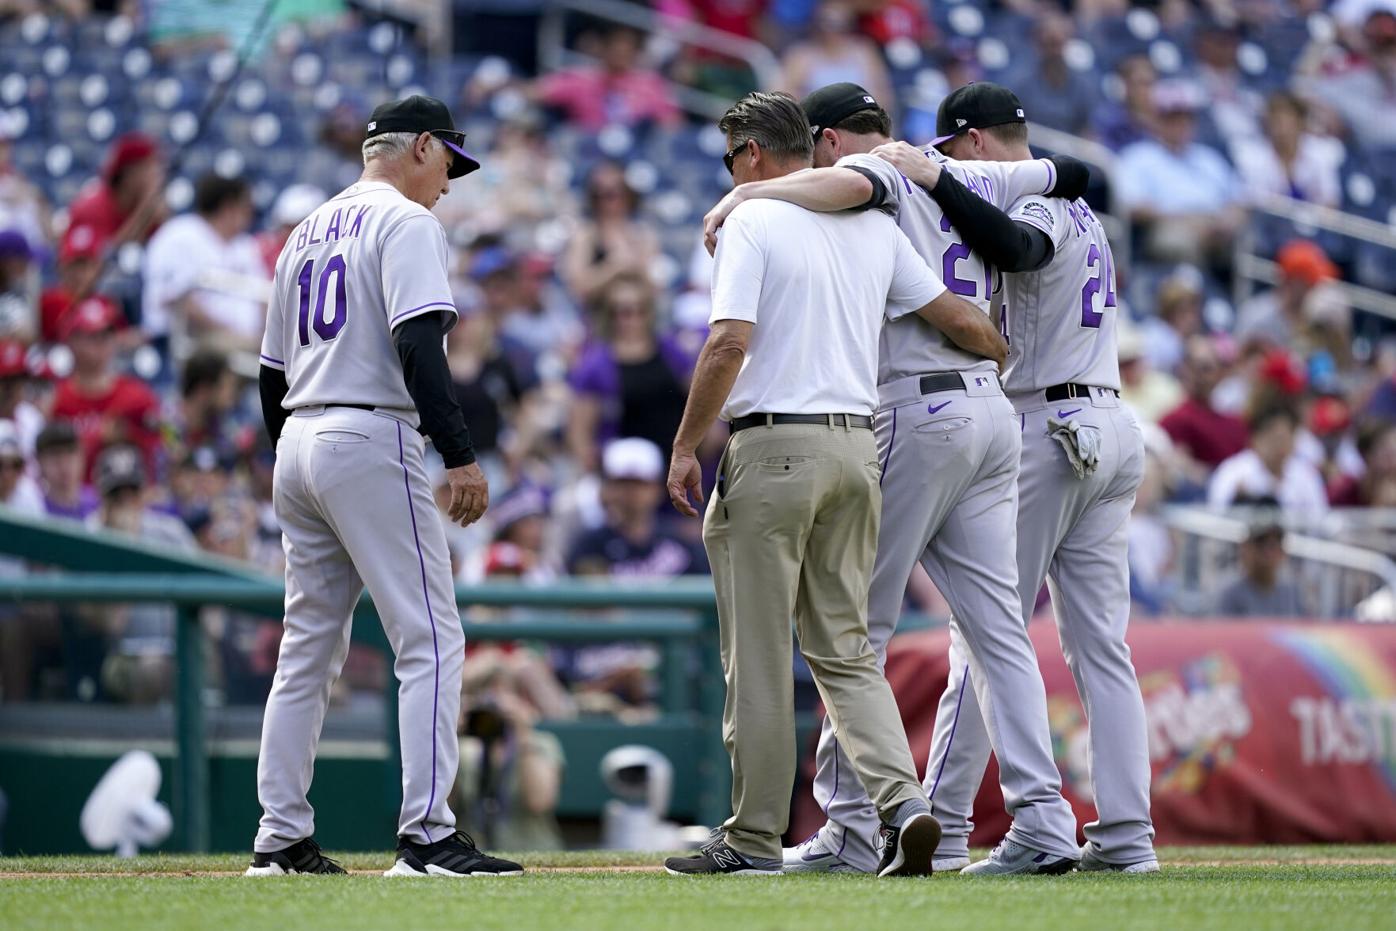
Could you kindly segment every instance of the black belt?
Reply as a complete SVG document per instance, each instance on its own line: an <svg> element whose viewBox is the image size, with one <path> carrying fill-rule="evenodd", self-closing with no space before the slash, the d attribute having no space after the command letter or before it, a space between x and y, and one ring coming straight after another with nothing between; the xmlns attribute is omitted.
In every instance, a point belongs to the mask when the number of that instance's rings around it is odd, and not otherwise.
<svg viewBox="0 0 1396 931"><path fill-rule="evenodd" d="M767 414L757 413L734 419L730 424L732 433L755 427L771 425L803 424L831 425L837 427L873 429L873 417L866 415L838 414Z"/></svg>
<svg viewBox="0 0 1396 931"><path fill-rule="evenodd" d="M947 390L964 389L964 381L960 374L949 372L922 375L919 383L921 394L926 395Z"/></svg>
<svg viewBox="0 0 1396 931"><path fill-rule="evenodd" d="M372 412L378 409L373 405L346 403L336 403L323 405L328 408L333 407L348 408Z"/></svg>
<svg viewBox="0 0 1396 931"><path fill-rule="evenodd" d="M1045 399L1050 402L1075 399L1083 397L1089 399L1094 386L1076 383L1063 383L1049 387L1045 391ZM1098 389L1119 397L1119 390L1103 387Z"/></svg>

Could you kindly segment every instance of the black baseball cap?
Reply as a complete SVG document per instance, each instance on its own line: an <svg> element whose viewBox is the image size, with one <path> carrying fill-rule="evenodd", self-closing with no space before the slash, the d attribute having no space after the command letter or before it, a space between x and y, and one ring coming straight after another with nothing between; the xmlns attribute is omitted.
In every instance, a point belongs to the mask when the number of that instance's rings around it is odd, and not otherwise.
<svg viewBox="0 0 1396 931"><path fill-rule="evenodd" d="M449 179L456 179L480 168L480 163L463 148L465 134L454 129L454 122L446 105L440 100L422 95L414 95L404 99L384 103L375 108L366 127L365 140L387 133L402 132L416 133L429 132L447 146L455 154L453 164L448 173Z"/></svg>
<svg viewBox="0 0 1396 931"><path fill-rule="evenodd" d="M861 86L847 81L824 86L811 93L801 102L801 106L811 126L813 134L816 138L824 128L832 128L854 114L862 111L878 109L879 105L871 94Z"/></svg>
<svg viewBox="0 0 1396 931"><path fill-rule="evenodd" d="M956 89L943 100L938 109L936 127L937 136L930 144L937 146L970 129L981 129L1012 123L1025 123L1026 119L1022 103L1012 91L1000 85L989 82L974 82Z"/></svg>

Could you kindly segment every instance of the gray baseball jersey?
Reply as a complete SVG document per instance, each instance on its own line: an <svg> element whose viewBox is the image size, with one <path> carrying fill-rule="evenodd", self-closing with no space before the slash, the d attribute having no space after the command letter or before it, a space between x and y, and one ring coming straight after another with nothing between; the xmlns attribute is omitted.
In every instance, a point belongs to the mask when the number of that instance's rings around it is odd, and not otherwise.
<svg viewBox="0 0 1396 931"><path fill-rule="evenodd" d="M885 324L881 340L879 407L876 426L882 472L883 510L868 604L869 639L881 663L898 622L909 577L918 561L951 603L954 635L976 645L973 684L989 723L984 739L1003 761L1001 785L1014 819L1012 837L1021 844L1060 856L1075 856L1075 818L1060 792L1060 778L1052 756L1044 688L1033 650L1019 615L1013 545L1016 533L1016 481L1021 442L1018 421L1000 388L994 363L953 348L939 332L918 318ZM988 310L992 283L983 260L964 246L933 199L877 157L851 156L840 161L875 173L889 194L885 202L923 259L946 275L952 290ZM879 819L826 718L817 747L814 795L828 817L817 846L855 869L871 871L879 860L874 845ZM962 163L944 160L948 170L993 202L1005 207L1019 192L1048 190L1055 181L1052 163ZM947 371L959 372L961 385L922 395L919 375ZM815 848L803 847L787 852L789 867L799 870Z"/></svg>
<svg viewBox="0 0 1396 931"><path fill-rule="evenodd" d="M1052 235L1058 250L1049 266L1032 274L1005 275L1009 338L1014 350L1008 380L1022 435L1022 457L1018 480L1017 559L1021 617L1029 618L1044 579L1048 582L1062 648L1088 716L1092 793L1099 817L1083 829L1094 854L1109 863L1130 864L1154 859L1149 801L1151 770L1144 708L1125 637L1130 608L1127 546L1128 519L1143 472L1143 437L1132 415L1117 396L1113 259L1101 226L1083 205L1029 198L1011 212ZM938 709L925 786L945 832L937 856L966 856L973 802L990 752L976 689L964 688L978 673L977 645L952 635L951 678ZM1101 432L1099 467L1084 479L1077 479L1059 445L1047 435L1047 418L1071 419ZM1043 389L1068 381L1092 386L1086 395L1048 403Z"/></svg>
<svg viewBox="0 0 1396 931"><path fill-rule="evenodd" d="M1012 396L1070 382L1120 389L1116 334L1117 312L1115 267L1111 249L1102 225L1085 202L1033 196L1017 201L1009 211L1013 219L1037 227L1050 238L1056 250L1052 261L1039 271L1006 276L1000 298L1000 324L1011 347L1004 379L1005 392Z"/></svg>
<svg viewBox="0 0 1396 931"><path fill-rule="evenodd" d="M908 181L889 162L869 154L844 156L837 165L858 167L875 174L881 181L886 196L878 206L892 214L917 251L953 293L989 312L994 288L994 271L964 243L933 198L924 190ZM995 370L995 363L962 351L922 319L913 317L889 323L882 332L879 379L880 385L908 375L940 371ZM1047 160L1008 163L955 161L947 158L933 148L924 151L978 195L1003 210L1022 197L1049 191L1056 181L1055 167Z"/></svg>
<svg viewBox="0 0 1396 931"><path fill-rule="evenodd" d="M264 811L254 846L259 853L279 850L314 833L313 812L307 800L315 754L331 688L348 653L351 611L367 585L395 654L404 788L398 833L420 844L441 840L454 830L455 817L446 803L457 768L457 735L464 641L455 599L446 538L423 459L424 445L391 336L391 327L418 314L454 310L446 280L446 243L438 220L385 183L358 183L331 200L296 227L278 262L262 352L262 364L285 370L289 389L284 405L292 410L277 444L273 499L286 557L285 629L272 690L266 704L258 768L258 795ZM372 405L373 411L338 405Z"/></svg>

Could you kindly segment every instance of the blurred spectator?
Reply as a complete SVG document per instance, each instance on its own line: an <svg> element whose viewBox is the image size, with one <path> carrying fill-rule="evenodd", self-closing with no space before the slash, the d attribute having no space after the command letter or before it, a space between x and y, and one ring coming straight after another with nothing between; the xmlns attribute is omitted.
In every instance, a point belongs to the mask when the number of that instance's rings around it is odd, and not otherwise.
<svg viewBox="0 0 1396 931"><path fill-rule="evenodd" d="M638 217L641 196L626 181L624 170L617 162L601 162L593 168L586 182L586 215L570 241L560 269L562 278L574 297L585 304L594 301L613 278L628 273L648 277L654 260L660 251L657 233L650 224Z"/></svg>
<svg viewBox="0 0 1396 931"><path fill-rule="evenodd" d="M34 262L35 254L24 234L16 229L2 229L0 233L0 339L15 339L27 342L32 341L38 334L38 314L39 280L38 269Z"/></svg>
<svg viewBox="0 0 1396 931"><path fill-rule="evenodd" d="M1137 492L1128 527L1128 560L1130 571L1131 600L1136 610L1149 615L1164 613L1170 606L1170 578L1173 568L1174 548L1168 527L1159 515L1160 506L1169 498L1169 472L1173 451L1167 435L1156 425L1142 424L1145 454L1143 480Z"/></svg>
<svg viewBox="0 0 1396 931"><path fill-rule="evenodd" d="M523 256L518 263L516 285L517 310L504 321L502 331L505 336L515 341L536 357L550 355L569 361L579 347L584 335L584 330L575 305L552 278L553 264L547 254L533 253Z"/></svg>
<svg viewBox="0 0 1396 931"><path fill-rule="evenodd" d="M1238 547L1239 575L1223 589L1217 601L1215 611L1219 616L1231 618L1295 618L1309 615L1298 588L1293 582L1281 577L1286 561L1284 549L1285 532L1276 514L1259 519L1253 524L1246 540ZM1277 508L1279 504L1273 498L1246 503L1253 507Z"/></svg>
<svg viewBox="0 0 1396 931"><path fill-rule="evenodd" d="M1280 276L1278 287L1254 296L1238 306L1234 335L1240 341L1259 340L1278 347L1290 346L1303 329L1305 301L1319 284L1339 278L1339 270L1318 245L1310 241L1295 239L1282 246L1275 258Z"/></svg>
<svg viewBox="0 0 1396 931"><path fill-rule="evenodd" d="M1118 152L1133 143L1142 141L1152 135L1157 119L1154 103L1154 92L1158 76L1147 54L1140 53L1127 56L1120 61L1116 68L1121 96L1119 100L1106 102L1100 109L1095 123L1094 134L1104 144Z"/></svg>
<svg viewBox="0 0 1396 931"><path fill-rule="evenodd" d="M1313 398L1308 405L1305 430L1301 431L1296 441L1296 454L1317 469L1332 501L1332 488L1347 476L1360 476L1365 470L1363 459L1349 435L1352 419L1351 408L1341 395L1329 394Z"/></svg>
<svg viewBox="0 0 1396 931"><path fill-rule="evenodd" d="M659 73L642 64L642 34L631 27L617 25L606 28L595 45L599 64L557 72L541 78L533 87L533 96L543 105L560 111L569 122L586 131L595 132L613 124L634 127L656 124L671 127L679 123L680 113L667 82Z"/></svg>
<svg viewBox="0 0 1396 931"><path fill-rule="evenodd" d="M1177 451L1182 454L1189 479L1204 485L1211 471L1230 458L1243 452L1247 445L1247 425L1241 418L1217 410L1213 402L1213 393L1220 381L1224 370L1213 340L1204 336L1195 336L1188 340L1180 375L1187 396L1183 403L1160 420L1159 425L1168 435Z"/></svg>
<svg viewBox="0 0 1396 931"><path fill-rule="evenodd" d="M96 510L100 502L96 491L84 481L84 462L77 435L70 422L56 421L44 427L37 438L35 454L39 480L44 500L44 510L50 516L85 522Z"/></svg>
<svg viewBox="0 0 1396 931"><path fill-rule="evenodd" d="M597 305L597 337L584 348L570 379L576 395L567 425L568 447L582 469L593 472L598 464L597 449L614 437L642 437L659 449L665 462L683 412L693 361L671 337L658 335L653 293L647 281L634 273L615 277L601 293Z"/></svg>
<svg viewBox="0 0 1396 931"><path fill-rule="evenodd" d="M26 398L26 390L31 379L31 372L25 346L21 343L11 340L0 340L0 423L13 424L19 444L26 457L32 456L35 449L35 441L44 424L44 417L38 408Z"/></svg>
<svg viewBox="0 0 1396 931"><path fill-rule="evenodd" d="M211 447L198 447L189 450L174 466L169 479L173 510L186 524L204 549L237 558L249 559L247 542L238 544L236 538L228 533L229 526L215 527L215 516L214 509L233 502L227 501L232 485L232 461L221 458Z"/></svg>
<svg viewBox="0 0 1396 931"><path fill-rule="evenodd" d="M1203 311L1204 307L1203 275L1195 267L1184 265L1162 280L1158 286L1156 294L1157 305L1155 315L1143 321L1141 327L1145 351L1151 366L1159 371L1174 372L1183 358L1184 346L1188 339L1205 332Z"/></svg>
<svg viewBox="0 0 1396 931"><path fill-rule="evenodd" d="M1010 70L1003 83L1014 88L1031 120L1059 130L1079 135L1085 134L1097 106L1096 82L1091 73L1072 66L1065 57L1066 45L1076 37L1075 25L1069 16L1046 8L1038 16L1032 30L1036 55L1026 56L1023 64Z"/></svg>
<svg viewBox="0 0 1396 931"><path fill-rule="evenodd" d="M853 30L853 9L843 0L821 0L813 19L813 28L809 39L792 45L783 56L780 88L800 99L819 88L833 83L848 82L859 85L891 111L895 107L890 77L876 44Z"/></svg>
<svg viewBox="0 0 1396 931"><path fill-rule="evenodd" d="M1365 466L1361 476L1340 475L1330 483L1328 489L1329 503L1334 507L1371 507L1396 508L1396 425L1384 422L1369 422L1358 429L1356 441L1356 448Z"/></svg>
<svg viewBox="0 0 1396 931"><path fill-rule="evenodd" d="M1208 101L1208 114L1224 142L1229 144L1258 136L1262 99L1239 68L1238 53L1242 32L1238 21L1213 15L1204 17L1196 30L1197 78Z"/></svg>
<svg viewBox="0 0 1396 931"><path fill-rule="evenodd" d="M1273 497L1279 502L1288 518L1302 523L1321 518L1328 510L1327 495L1317 469L1294 454L1299 418L1293 407L1273 403L1259 409L1248 418L1249 448L1227 459L1219 465L1212 477L1208 491L1208 503L1212 508L1225 509L1247 499Z"/></svg>
<svg viewBox="0 0 1396 931"><path fill-rule="evenodd" d="M1231 154L1250 200L1258 201L1268 196L1278 195L1330 207L1340 207L1342 196L1340 170L1346 155L1342 142L1330 137L1308 131L1309 107L1298 95L1284 89L1273 93L1266 102L1264 116L1264 133L1236 137L1230 140Z"/></svg>
<svg viewBox="0 0 1396 931"><path fill-rule="evenodd" d="M276 262L288 238L297 226L328 199L328 195L321 189L311 184L293 184L280 193L272 207L269 228L256 235L255 239L262 261L265 276L269 279L274 276Z"/></svg>
<svg viewBox="0 0 1396 931"><path fill-rule="evenodd" d="M32 479L26 475L27 462L14 426L6 421L0 421L0 505L22 514L40 517L44 512L42 495ZM18 569L19 574L23 573L23 564L7 558L0 561L9 569Z"/></svg>
<svg viewBox="0 0 1396 931"><path fill-rule="evenodd" d="M152 338L207 340L224 349L255 349L262 337L269 280L256 243L247 232L254 214L249 184L240 178L225 178L210 172L196 182L193 212L170 219L151 240L145 259L141 328ZM189 354L186 347L171 347L178 358Z"/></svg>
<svg viewBox="0 0 1396 931"><path fill-rule="evenodd" d="M146 474L154 474L161 445L159 399L144 381L117 372L115 365L117 345L115 332L120 323L119 313L109 299L100 296L89 298L70 309L64 319L65 339L74 359L72 374L57 384L52 405L52 418L72 421L83 448L87 474L91 475L98 454L104 446L118 443L131 443L141 451Z"/></svg>
<svg viewBox="0 0 1396 931"><path fill-rule="evenodd" d="M253 429L250 425L233 423L233 415L238 403L239 379L229 366L226 356L217 350L201 350L187 359L180 377L180 400L175 428L179 440L186 449L209 447L219 456L233 456L248 442Z"/></svg>
<svg viewBox="0 0 1396 931"><path fill-rule="evenodd" d="M1122 400L1132 409L1140 420L1146 423L1154 423L1178 404L1182 396L1182 390L1171 374L1156 370L1150 365L1145 350L1145 340L1139 327L1130 323L1122 316L1117 326L1118 354L1120 368Z"/></svg>
<svg viewBox="0 0 1396 931"><path fill-rule="evenodd" d="M31 247L37 249L44 248L49 244L51 235L51 217L48 203L39 189L26 179L12 158L14 143L24 137L17 119L0 110L0 229L13 229L22 233Z"/></svg>
<svg viewBox="0 0 1396 931"><path fill-rule="evenodd" d="M40 339L50 344L63 341L63 319L78 297L97 280L101 265L102 244L95 229L87 225L70 225L62 238L58 257L57 281L43 292L40 299Z"/></svg>
<svg viewBox="0 0 1396 931"><path fill-rule="evenodd" d="M568 559L568 568L573 574L621 577L661 578L689 574L705 574L709 571L703 547L670 532L660 524L658 509L665 497L663 482L666 471L661 451L652 443L640 437L613 440L605 448L602 466L604 480L601 494L606 516L605 525L582 536L574 545Z"/></svg>
<svg viewBox="0 0 1396 931"><path fill-rule="evenodd" d="M556 575L556 567L549 564L546 552L550 530L548 521L549 513L547 492L536 485L525 483L514 488L496 503L492 502L488 516L494 531L494 541L486 553L484 571L485 576L507 575L531 582L547 581Z"/></svg>
<svg viewBox="0 0 1396 931"><path fill-rule="evenodd" d="M86 227L91 230L99 253L109 246L131 241L144 242L160 224L166 215L164 199L160 196L166 181L166 166L157 141L143 133L131 132L117 138L110 147L100 176L82 190L69 208L69 228Z"/></svg>
<svg viewBox="0 0 1396 931"><path fill-rule="evenodd" d="M1208 259L1229 263L1234 236L1245 216L1238 209L1241 185L1221 153L1196 141L1197 111L1204 101L1195 87L1179 82L1157 84L1153 99L1158 113L1157 130L1147 138L1123 148L1116 175L1118 199L1136 225L1142 229L1146 252L1155 260L1201 263Z"/></svg>
<svg viewBox="0 0 1396 931"><path fill-rule="evenodd" d="M459 765L451 802L461 821L460 827L481 837L489 845L518 850L560 850L564 845L556 813L565 762L561 745L553 734L534 728L539 717L570 717L575 713L570 699L540 658L525 650L507 650L492 646L472 652L465 664Z"/></svg>
<svg viewBox="0 0 1396 931"><path fill-rule="evenodd" d="M1344 59L1332 72L1300 80L1301 89L1335 110L1343 119L1360 146L1371 152L1396 148L1396 11L1391 4L1378 1L1365 4L1366 13L1361 25L1357 55Z"/></svg>

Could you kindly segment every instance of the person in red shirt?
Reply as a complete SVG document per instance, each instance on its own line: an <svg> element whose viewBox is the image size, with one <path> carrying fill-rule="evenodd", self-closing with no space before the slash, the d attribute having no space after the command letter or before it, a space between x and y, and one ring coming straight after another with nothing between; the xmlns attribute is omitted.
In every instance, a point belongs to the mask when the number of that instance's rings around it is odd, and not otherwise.
<svg viewBox="0 0 1396 931"><path fill-rule="evenodd" d="M47 343L62 343L64 320L79 291L95 278L100 269L100 261L105 244L95 228L89 225L70 224L62 239L59 250L56 283L42 292L40 299L40 341Z"/></svg>
<svg viewBox="0 0 1396 931"><path fill-rule="evenodd" d="M1212 469L1225 460L1245 449L1248 442L1247 426L1241 418L1218 411L1212 404L1212 394L1224 374L1220 359L1210 338L1199 335L1188 339L1180 372L1187 396L1184 402L1160 420L1160 425L1180 451L1190 460L1189 477L1198 482L1205 482Z"/></svg>
<svg viewBox="0 0 1396 931"><path fill-rule="evenodd" d="M542 105L560 110L572 125L594 132L613 124L636 127L651 123L671 127L678 123L681 114L665 79L655 71L641 66L641 34L630 27L618 26L605 31L596 46L602 67L586 67L557 72L541 78L533 87L534 98Z"/></svg>
<svg viewBox="0 0 1396 931"><path fill-rule="evenodd" d="M164 199L157 196L166 182L166 166L156 141L143 133L131 132L118 137L111 146L100 177L87 185L69 207L69 227L91 227L100 243L118 245L128 241L145 241L159 225L165 214ZM149 200L150 204L142 211L140 206Z"/></svg>
<svg viewBox="0 0 1396 931"><path fill-rule="evenodd" d="M160 430L160 402L154 393L143 381L116 372L114 365L117 343L116 331L122 321L121 315L109 298L95 296L83 300L70 309L63 319L64 338L73 355L72 375L59 382L55 390L51 415L54 420L73 421L84 455L86 477L91 480L93 464L103 447L126 442L140 448L148 474L153 474L162 440Z"/></svg>

